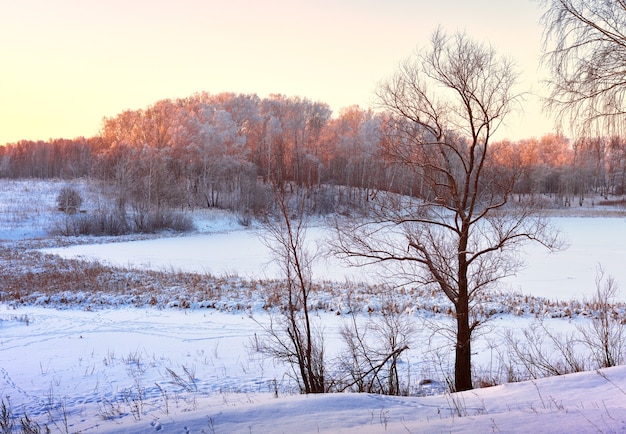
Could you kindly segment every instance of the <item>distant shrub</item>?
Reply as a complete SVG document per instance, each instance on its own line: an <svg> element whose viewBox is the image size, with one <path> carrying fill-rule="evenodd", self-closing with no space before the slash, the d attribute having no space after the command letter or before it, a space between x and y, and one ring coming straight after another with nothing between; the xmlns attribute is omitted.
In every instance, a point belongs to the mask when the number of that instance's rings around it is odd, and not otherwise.
<svg viewBox="0 0 626 434"><path fill-rule="evenodd" d="M135 232L152 233L166 231L183 232L187 232L194 229L194 224L192 218L188 215L180 212L163 211L148 213L144 219L142 219L142 227L136 227Z"/></svg>
<svg viewBox="0 0 626 434"><path fill-rule="evenodd" d="M190 216L183 213L171 212L167 211L147 213L140 219L130 219L126 216L116 211L101 210L92 214L84 214L68 216L64 221L59 223L51 233L58 235L69 236L91 235L96 236L116 236L134 233L156 233L165 231L186 232L194 229L193 221Z"/></svg>
<svg viewBox="0 0 626 434"><path fill-rule="evenodd" d="M55 235L70 236L90 235L99 236L115 236L122 235L132 232L124 217L117 213L102 210L91 214L82 214L69 216L57 224L51 232Z"/></svg>
<svg viewBox="0 0 626 434"><path fill-rule="evenodd" d="M626 200L622 199L618 199L612 200L606 199L608 200L601 200L597 202L598 206L618 206L625 207L626 205Z"/></svg>
<svg viewBox="0 0 626 434"><path fill-rule="evenodd" d="M59 211L62 211L68 214L73 214L79 211L80 207L83 203L83 199L80 193L75 188L70 186L67 186L62 188L57 197L56 201Z"/></svg>
<svg viewBox="0 0 626 434"><path fill-rule="evenodd" d="M74 218L76 231L75 235L117 236L126 234L130 232L130 228L123 216L115 212L99 212L89 215L81 215Z"/></svg>

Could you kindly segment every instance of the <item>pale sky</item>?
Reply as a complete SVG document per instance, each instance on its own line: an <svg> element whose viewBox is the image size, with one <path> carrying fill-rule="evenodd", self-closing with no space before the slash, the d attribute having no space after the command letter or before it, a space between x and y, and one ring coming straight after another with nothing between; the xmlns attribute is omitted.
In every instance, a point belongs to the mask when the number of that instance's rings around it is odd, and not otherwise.
<svg viewBox="0 0 626 434"><path fill-rule="evenodd" d="M197 91L251 93L265 97L274 92L328 103L336 114L341 107L357 104L365 109L375 104L374 92L378 83L393 73L399 62L412 54L418 46L428 46L430 34L440 25L450 33L461 30L477 41L491 43L501 54L509 56L517 63L523 78L519 91L541 92L538 69L541 48L540 10L533 0L190 0L0 0L0 144L25 139L71 138L98 134L103 116L114 116L126 109L141 109L163 98L187 97ZM541 111L536 98L529 96L524 106L524 114L509 117L506 129L499 131L499 138L527 138L551 132L554 126Z"/></svg>

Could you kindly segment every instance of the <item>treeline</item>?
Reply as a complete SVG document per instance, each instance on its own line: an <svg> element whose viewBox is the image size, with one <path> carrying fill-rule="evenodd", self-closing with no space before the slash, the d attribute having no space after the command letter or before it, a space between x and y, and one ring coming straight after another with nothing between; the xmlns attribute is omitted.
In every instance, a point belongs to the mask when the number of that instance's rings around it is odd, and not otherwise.
<svg viewBox="0 0 626 434"><path fill-rule="evenodd" d="M101 141L98 137L88 139L81 137L73 139L56 139L48 141L21 141L14 144L8 144L0 147L0 177L7 178L57 178L68 179L89 176L92 172L95 161L95 157L101 150Z"/></svg>
<svg viewBox="0 0 626 434"><path fill-rule="evenodd" d="M307 188L321 213L335 211L339 204L354 204L367 199L373 191L384 190L416 196L432 194L421 190L421 183L411 167L390 158L387 149L392 146L394 123L388 114L375 112L355 106L344 108L335 117L327 104L297 97L275 95L262 99L256 95L199 93L187 98L160 101L142 110L128 110L104 120L100 134L96 137L32 142L24 141L0 147L0 178L63 178L92 177L103 180L112 188L119 207L132 206L146 209L216 207L248 212L260 212L270 203L269 183L283 182ZM568 205L575 201L581 202L587 194L624 195L626 183L626 142L619 137L584 139L571 143L563 136L549 135L541 138L499 143L494 148L496 164L521 170L516 192L520 194L548 194L557 205Z"/></svg>
<svg viewBox="0 0 626 434"><path fill-rule="evenodd" d="M620 137L605 137L583 138L571 143L567 138L559 135L547 135L539 139L528 139L500 146L500 154L495 158L502 165L516 164L521 170L514 192L521 194L545 194L553 198L556 205L568 206L576 204L581 205L586 195L600 195L606 199L610 196L620 196L626 194L626 140Z"/></svg>

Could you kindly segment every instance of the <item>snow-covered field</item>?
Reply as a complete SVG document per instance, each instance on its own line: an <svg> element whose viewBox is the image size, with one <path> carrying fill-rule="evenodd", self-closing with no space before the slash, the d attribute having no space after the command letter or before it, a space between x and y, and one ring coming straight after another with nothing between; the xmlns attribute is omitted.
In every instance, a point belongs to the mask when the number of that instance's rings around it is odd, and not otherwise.
<svg viewBox="0 0 626 434"><path fill-rule="evenodd" d="M441 379L442 371L447 369L452 349L444 338L430 339L429 323L447 320L416 312L410 317L419 331L403 361L403 367L416 397L397 397L349 393L308 396L299 395L287 367L264 358L252 350L252 339L269 319L261 303L228 311L193 307L188 309L110 304L102 308L60 305L53 307L5 302L0 307L0 395L16 417L27 416L56 432L110 433L127 432L221 433L358 432L626 432L626 366L491 387L458 394L442 393L438 382L420 384L421 380ZM258 236L259 228L240 228L233 217L223 213L197 215L198 232L188 236L70 246L46 250L67 257L95 258L110 264L241 276L252 279L274 278L277 272ZM505 282L505 289L561 300L591 295L598 264L621 285L626 285L626 267L622 266L626 245L626 219L606 216L590 218L557 217L555 223L569 239L570 249L551 255L529 248L527 269ZM46 195L26 198L30 193L42 191L42 184L20 181L0 189L0 237L9 245L23 238L44 236L47 226L55 218L53 194L61 183L49 185ZM488 373L494 368L507 329L517 333L535 321L532 315L506 315L495 318L474 345L476 365ZM338 332L349 316L321 310L315 320L324 325L330 359L342 350ZM344 268L330 259L318 266L318 279L368 281L376 277ZM545 323L561 333L572 332L588 318L578 317L571 319L546 318ZM311 230L311 237L322 240L327 232L320 224ZM438 347L439 366L424 354ZM20 201L15 201L15 189L21 192ZM361 314L358 321L367 321L367 315ZM3 274L11 272L1 263Z"/></svg>
<svg viewBox="0 0 626 434"><path fill-rule="evenodd" d="M16 414L26 411L30 417L48 425L55 432L138 432L210 433L369 432L623 432L626 428L626 367L622 367L503 385L459 394L437 393L431 396L399 397L346 393L311 396L298 396L284 366L277 365L250 350L250 338L261 331L255 321L243 312L229 313L206 310L159 310L124 308L90 312L29 307L1 311L2 343L0 349L1 396L9 400ZM330 336L329 346L333 347L340 320L336 315L320 314ZM414 364L416 385L428 370L420 371L419 351L412 351L406 362ZM523 327L527 319L503 319L497 329ZM480 358L487 362L489 349L482 347Z"/></svg>

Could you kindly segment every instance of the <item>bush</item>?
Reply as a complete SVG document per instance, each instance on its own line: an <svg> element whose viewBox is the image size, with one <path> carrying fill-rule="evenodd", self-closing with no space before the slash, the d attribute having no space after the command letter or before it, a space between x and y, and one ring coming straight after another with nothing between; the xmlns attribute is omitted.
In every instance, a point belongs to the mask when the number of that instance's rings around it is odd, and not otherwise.
<svg viewBox="0 0 626 434"><path fill-rule="evenodd" d="M375 319L371 319L363 326L357 326L356 316L352 314L352 324L345 324L340 333L348 349L340 358L340 366L345 376L338 384L338 390L393 395L409 395L410 378L405 380L400 378L398 367L402 353L407 350L415 332L411 319L386 305L381 310L381 316Z"/></svg>
<svg viewBox="0 0 626 434"><path fill-rule="evenodd" d="M101 210L95 213L69 216L52 231L53 234L68 236L90 235L99 236L117 236L132 233L157 233L163 231L186 232L194 229L193 220L187 214L174 212L160 212L148 213L140 219L129 220L126 216L116 211Z"/></svg>
<svg viewBox="0 0 626 434"><path fill-rule="evenodd" d="M68 214L73 214L79 211L80 207L83 203L83 199L81 195L75 188L70 186L65 186L67 187L62 188L58 195L56 199L57 206L59 210L64 212Z"/></svg>
<svg viewBox="0 0 626 434"><path fill-rule="evenodd" d="M194 229L193 220L187 215L183 213L168 211L158 211L154 212L137 212L133 215L132 222L132 231L138 233L156 233L164 231L187 232Z"/></svg>
<svg viewBox="0 0 626 434"><path fill-rule="evenodd" d="M117 236L126 234L130 232L130 229L125 218L117 213L101 211L90 215L81 215L74 219L75 235Z"/></svg>
<svg viewBox="0 0 626 434"><path fill-rule="evenodd" d="M114 213L107 211L101 210L92 214L68 215L63 222L59 222L51 232L53 235L72 236L88 235L103 236L116 236L130 233L130 229L125 218L118 213Z"/></svg>
<svg viewBox="0 0 626 434"><path fill-rule="evenodd" d="M136 232L153 233L164 231L185 232L193 230L194 226L193 220L186 214L177 212L165 211L147 213L146 219L142 221L144 227L135 227Z"/></svg>
<svg viewBox="0 0 626 434"><path fill-rule="evenodd" d="M605 279L603 270L599 266L596 278L596 291L589 304L593 310L593 316L591 324L579 325L578 329L581 334L581 340L590 351L593 359L598 368L612 367L622 364L626 358L626 325L619 318L618 310L615 306L619 295L619 289L614 279L610 276Z"/></svg>
<svg viewBox="0 0 626 434"><path fill-rule="evenodd" d="M580 352L585 349L575 335L558 333L551 330L541 320L539 320L523 331L523 339L517 339L510 331L505 334L506 347L509 354L507 370L512 376L523 379L535 379L585 371L588 367L588 361Z"/></svg>

